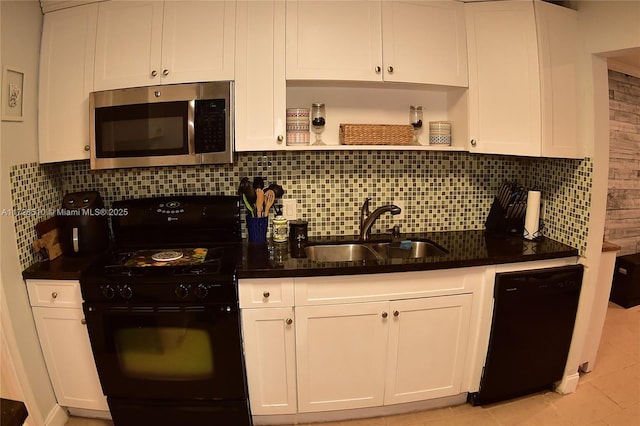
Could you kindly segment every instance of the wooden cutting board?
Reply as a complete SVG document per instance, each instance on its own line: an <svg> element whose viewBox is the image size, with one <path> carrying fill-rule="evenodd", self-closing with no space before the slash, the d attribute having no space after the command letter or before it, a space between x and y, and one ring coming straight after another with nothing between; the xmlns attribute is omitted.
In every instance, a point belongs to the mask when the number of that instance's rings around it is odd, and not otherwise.
<svg viewBox="0 0 640 426"><path fill-rule="evenodd" d="M42 255L45 259L52 260L56 258L62 254L62 250L58 236L57 217L53 217L39 223L35 226L37 238L33 243L35 250Z"/></svg>

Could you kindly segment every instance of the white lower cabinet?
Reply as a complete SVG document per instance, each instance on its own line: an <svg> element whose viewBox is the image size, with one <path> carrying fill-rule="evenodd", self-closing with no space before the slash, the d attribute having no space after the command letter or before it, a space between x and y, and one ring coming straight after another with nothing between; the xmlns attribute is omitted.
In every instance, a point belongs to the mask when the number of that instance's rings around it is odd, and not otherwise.
<svg viewBox="0 0 640 426"><path fill-rule="evenodd" d="M307 277L283 279L245 279L239 281L239 290L246 364L252 415L258 416L307 413L375 407L458 395L468 390L471 346L477 339L477 327L472 327L472 312L478 312L479 298L483 285L484 267L452 270L327 277Z"/></svg>
<svg viewBox="0 0 640 426"><path fill-rule="evenodd" d="M389 331L384 404L391 404L409 402L460 394L462 390L461 386L469 337L472 300L472 294L394 301L390 303L389 314Z"/></svg>
<svg viewBox="0 0 640 426"><path fill-rule="evenodd" d="M299 412L312 412L371 407L431 399L460 393L469 330L472 294L382 302L296 307L296 329Z"/></svg>
<svg viewBox="0 0 640 426"><path fill-rule="evenodd" d="M100 384L81 305L81 299L78 281L32 280L28 280L28 291L37 330L46 365L58 403L64 407L104 411L108 411L108 406Z"/></svg>
<svg viewBox="0 0 640 426"><path fill-rule="evenodd" d="M388 328L383 315L388 309L388 302L365 303L296 307L296 337L298 384L298 400L300 412L313 412L379 406L383 403Z"/></svg>
<svg viewBox="0 0 640 426"><path fill-rule="evenodd" d="M253 415L293 414L297 411L296 396L295 347L294 314L292 306L283 308L242 309L242 322L246 367L247 372L251 411Z"/></svg>

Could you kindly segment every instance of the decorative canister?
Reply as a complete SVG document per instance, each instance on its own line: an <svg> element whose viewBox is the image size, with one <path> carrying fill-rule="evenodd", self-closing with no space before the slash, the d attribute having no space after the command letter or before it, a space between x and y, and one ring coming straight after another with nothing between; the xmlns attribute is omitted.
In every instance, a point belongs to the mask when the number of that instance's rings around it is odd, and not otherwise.
<svg viewBox="0 0 640 426"><path fill-rule="evenodd" d="M429 123L429 144L434 145L451 145L451 122L445 121L433 121Z"/></svg>
<svg viewBox="0 0 640 426"><path fill-rule="evenodd" d="M288 233L287 226L287 220L283 216L279 215L273 219L272 228L272 237L274 242L286 242Z"/></svg>
<svg viewBox="0 0 640 426"><path fill-rule="evenodd" d="M309 145L310 137L309 131L310 127L310 112L309 108L287 108L286 113L286 123L287 137L286 141L287 145Z"/></svg>

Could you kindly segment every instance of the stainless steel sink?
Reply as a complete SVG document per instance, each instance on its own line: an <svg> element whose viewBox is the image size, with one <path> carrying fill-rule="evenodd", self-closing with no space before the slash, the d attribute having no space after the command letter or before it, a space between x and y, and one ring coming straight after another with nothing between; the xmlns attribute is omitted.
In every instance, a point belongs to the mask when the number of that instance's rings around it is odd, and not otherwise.
<svg viewBox="0 0 640 426"><path fill-rule="evenodd" d="M400 242L356 243L330 244L313 245L305 247L306 257L312 261L323 262L358 261L391 259L404 258L417 258L441 256L448 253L445 249L433 242L428 240L416 240L410 242L410 247L406 242L401 246Z"/></svg>
<svg viewBox="0 0 640 426"><path fill-rule="evenodd" d="M409 243L392 242L378 243L372 247L386 258L418 258L442 256L448 254L447 250L433 242L428 240L416 240Z"/></svg>
<svg viewBox="0 0 640 426"><path fill-rule="evenodd" d="M377 260L382 257L367 245L350 243L348 244L313 245L305 247L305 251L307 258L313 261L324 262L349 261Z"/></svg>

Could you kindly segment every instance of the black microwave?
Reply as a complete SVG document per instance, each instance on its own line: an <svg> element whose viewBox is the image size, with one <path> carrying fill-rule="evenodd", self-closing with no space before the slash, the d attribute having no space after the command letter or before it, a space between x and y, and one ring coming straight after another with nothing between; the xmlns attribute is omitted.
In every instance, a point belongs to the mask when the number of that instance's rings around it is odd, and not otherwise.
<svg viewBox="0 0 640 426"><path fill-rule="evenodd" d="M92 169L103 169L176 165L221 164L233 162L234 117L233 108L233 81L219 81L120 89L90 93L90 160Z"/></svg>

